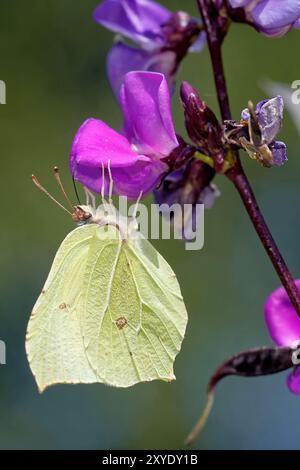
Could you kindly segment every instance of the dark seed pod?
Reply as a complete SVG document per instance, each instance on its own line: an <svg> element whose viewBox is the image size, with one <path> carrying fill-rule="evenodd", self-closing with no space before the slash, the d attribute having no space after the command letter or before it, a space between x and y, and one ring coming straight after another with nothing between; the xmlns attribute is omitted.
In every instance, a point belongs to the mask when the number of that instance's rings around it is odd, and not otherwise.
<svg viewBox="0 0 300 470"><path fill-rule="evenodd" d="M233 356L224 362L216 371L209 382L208 389L208 396L207 403L200 418L186 440L186 442L189 446L195 440L205 425L213 404L215 388L219 381L225 377L231 375L247 377L255 377L269 375L281 372L290 368L294 367L293 357L295 351L289 347L277 348L272 348L262 347L243 351Z"/></svg>
<svg viewBox="0 0 300 470"><path fill-rule="evenodd" d="M244 351L233 356L221 365L211 379L209 387L209 391L224 377L228 375L234 375L248 377L254 377L273 374L280 372L293 367L292 357L293 351L291 348L286 347L284 348L257 348Z"/></svg>

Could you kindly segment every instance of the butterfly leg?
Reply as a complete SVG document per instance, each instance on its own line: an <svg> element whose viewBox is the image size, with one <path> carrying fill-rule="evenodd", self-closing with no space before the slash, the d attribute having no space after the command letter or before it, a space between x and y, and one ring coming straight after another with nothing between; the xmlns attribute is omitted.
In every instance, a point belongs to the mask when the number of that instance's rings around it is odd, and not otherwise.
<svg viewBox="0 0 300 470"><path fill-rule="evenodd" d="M139 204L142 197L143 191L141 191L134 205L132 214L130 218L131 219L128 226L128 231L129 233L133 233L138 230L138 224L136 218L137 213Z"/></svg>
<svg viewBox="0 0 300 470"><path fill-rule="evenodd" d="M113 185L113 180L111 170L110 164L110 160L108 160L108 166L109 182L109 204L110 204L114 203L112 201Z"/></svg>

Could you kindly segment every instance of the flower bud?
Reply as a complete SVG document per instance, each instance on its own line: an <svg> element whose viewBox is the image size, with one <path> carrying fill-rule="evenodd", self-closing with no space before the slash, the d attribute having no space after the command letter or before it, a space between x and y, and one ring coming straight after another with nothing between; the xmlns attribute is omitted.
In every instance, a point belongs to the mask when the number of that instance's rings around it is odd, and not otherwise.
<svg viewBox="0 0 300 470"><path fill-rule="evenodd" d="M181 88L181 99L184 107L185 121L187 131L189 136L193 142L201 152L213 158L215 162L216 171L220 170L224 162L225 152L222 136L222 129L214 113L199 96L198 92L187 82L183 82Z"/></svg>

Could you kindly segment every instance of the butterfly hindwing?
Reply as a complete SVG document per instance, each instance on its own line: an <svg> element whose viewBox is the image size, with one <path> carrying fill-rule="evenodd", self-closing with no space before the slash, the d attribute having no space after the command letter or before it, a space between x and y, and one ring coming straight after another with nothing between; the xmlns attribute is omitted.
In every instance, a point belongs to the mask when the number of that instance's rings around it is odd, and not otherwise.
<svg viewBox="0 0 300 470"><path fill-rule="evenodd" d="M30 365L37 382L40 392L48 386L57 383L96 382L97 378L89 364L84 349L81 330L81 287L85 273L85 266L91 242L94 236L96 226L89 225L75 229L69 234L62 243L57 253L44 287L33 309L28 326L26 340L26 349Z"/></svg>

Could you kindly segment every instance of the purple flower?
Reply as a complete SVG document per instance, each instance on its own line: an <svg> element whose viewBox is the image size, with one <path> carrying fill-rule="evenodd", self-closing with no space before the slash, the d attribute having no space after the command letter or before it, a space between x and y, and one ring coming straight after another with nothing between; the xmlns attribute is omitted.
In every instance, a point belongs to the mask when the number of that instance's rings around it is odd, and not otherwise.
<svg viewBox="0 0 300 470"><path fill-rule="evenodd" d="M93 14L95 21L113 32L121 34L131 39L140 44L144 44L149 48L158 45L156 43L163 44L163 40L161 26L169 20L171 15L170 11L152 0L105 0L96 8Z"/></svg>
<svg viewBox="0 0 300 470"><path fill-rule="evenodd" d="M207 210L212 207L216 199L220 194L216 186L211 182L215 174L215 170L199 160L193 158L180 168L170 173L163 181L160 187L154 191L155 202L160 205L163 216L165 207L167 217L170 214L169 208L175 204L179 204L184 210L185 214L184 227L182 227L182 217L178 222L176 219L176 213L174 213L174 218L173 222L174 226L183 232L184 239L188 240L192 239L195 233L197 225L197 217L196 204L203 204ZM188 207L189 204L190 211L187 211Z"/></svg>
<svg viewBox="0 0 300 470"><path fill-rule="evenodd" d="M139 47L135 47L119 42L110 51L107 64L108 76L116 97L119 98L119 91L125 75L130 71L139 70L160 72L165 74L171 89L174 83L175 74L180 62L189 50L196 51L200 50L204 42L204 34L200 34L199 22L183 12L173 13L152 0L104 0L96 9L93 16L96 22L116 33L133 40Z"/></svg>
<svg viewBox="0 0 300 470"><path fill-rule="evenodd" d="M252 25L260 32L268 36L277 37L284 35L293 28L299 28L300 10L300 0L228 0L229 11L230 15L234 20L248 23Z"/></svg>
<svg viewBox="0 0 300 470"><path fill-rule="evenodd" d="M71 173L75 179L94 192L99 193L101 189L102 177L101 173L102 163L106 169L110 163L114 184L114 192L135 199L142 190L144 196L155 187L168 170L168 165L163 160L170 155L178 143L171 116L170 97L167 82L162 74L150 72L131 72L126 75L120 93L120 103L123 113L124 119L122 135L115 131L102 121L91 118L85 121L77 132L71 149L70 160ZM105 193L108 189L108 175L106 170L105 175Z"/></svg>
<svg viewBox="0 0 300 470"><path fill-rule="evenodd" d="M290 301L284 288L280 287L270 295L265 305L265 318L269 333L277 346L284 347L297 348L300 341L300 319ZM296 394L300 394L300 369L297 365L289 376L287 381L290 391ZM295 281L298 289L300 289L300 279Z"/></svg>
<svg viewBox="0 0 300 470"><path fill-rule="evenodd" d="M118 43L113 46L108 55L107 62L107 72L110 83L118 100L119 98L119 93L126 74L131 71L137 70L142 71L149 71L161 73L165 75L169 82L169 85L172 89L176 60L176 56L175 52L168 50L159 52L155 52L132 47L119 41Z"/></svg>
<svg viewBox="0 0 300 470"><path fill-rule="evenodd" d="M282 166L287 160L286 151L286 147L284 143L280 141L276 141L275 138L282 127L283 111L284 104L281 95L277 97L259 102L256 107L255 112L251 103L242 113L242 119L246 124L248 128L249 134L248 138L242 136L238 139L241 144L247 151L251 158L256 159L265 166Z"/></svg>

